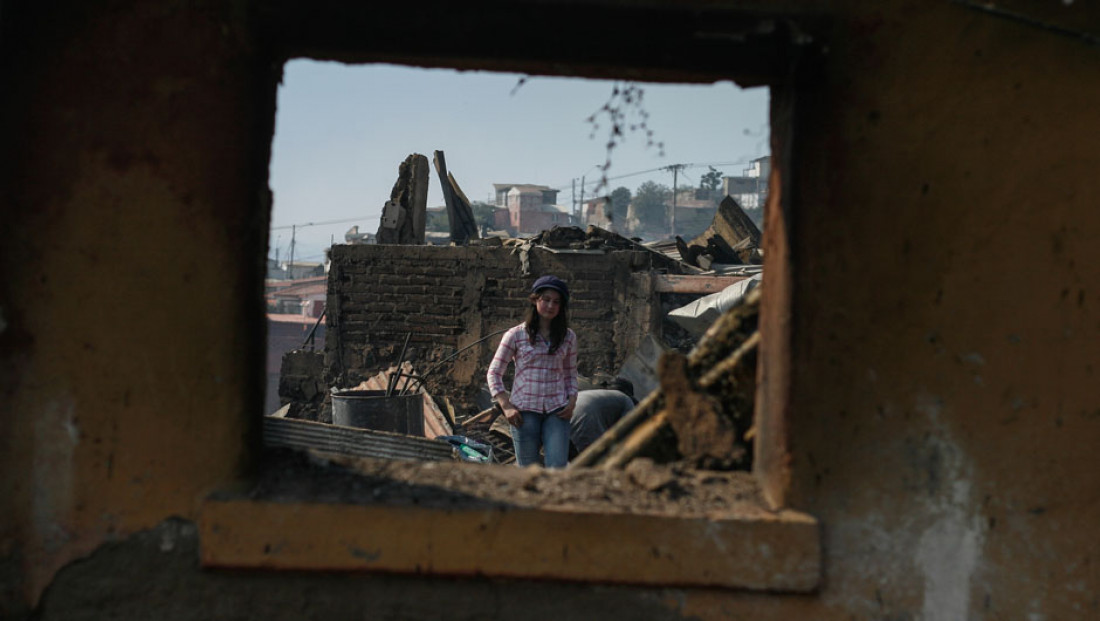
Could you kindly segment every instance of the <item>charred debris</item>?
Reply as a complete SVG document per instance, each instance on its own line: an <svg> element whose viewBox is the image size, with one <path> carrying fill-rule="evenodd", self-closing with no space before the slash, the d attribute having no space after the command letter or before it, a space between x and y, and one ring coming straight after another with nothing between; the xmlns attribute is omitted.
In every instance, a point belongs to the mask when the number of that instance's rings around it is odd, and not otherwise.
<svg viewBox="0 0 1100 621"><path fill-rule="evenodd" d="M582 453L571 456L570 468L624 469L638 459L694 469L749 470L751 462L762 255L760 231L730 196L721 201L710 227L692 239L645 243L593 226L557 226L530 237L481 236L468 200L438 150L433 163L440 179L449 220L451 247L496 248L507 254L513 282L526 282L546 267L547 255L588 254L585 273L599 287L600 274L590 266L624 261L633 271L622 281L639 290L627 292L628 304L650 306L652 313L640 321L637 314L618 315L578 304L571 311L609 334L617 354L584 350L585 326L574 326L582 341L582 355L589 354L591 364L581 364L581 389L605 387L614 377L627 377L635 386L636 407ZM518 310L511 319L478 320L492 329L453 338L455 345L425 356L424 335L413 329L404 334L400 349L392 341L381 347L374 334L363 334L358 375L348 372L346 344L327 342L324 354L306 349L283 356L279 395L282 408L264 418L264 444L329 456L509 464L515 462L508 424L491 403L483 386L486 366L502 331L518 321ZM383 206L376 244L396 248L425 245L428 162L424 155L412 154L401 165L390 199ZM350 325L353 311L334 294L331 274L326 312L331 329ZM460 312L486 314L481 299L461 307ZM340 286L353 287L371 276L351 274L351 283ZM485 284L472 297L487 296Z"/></svg>

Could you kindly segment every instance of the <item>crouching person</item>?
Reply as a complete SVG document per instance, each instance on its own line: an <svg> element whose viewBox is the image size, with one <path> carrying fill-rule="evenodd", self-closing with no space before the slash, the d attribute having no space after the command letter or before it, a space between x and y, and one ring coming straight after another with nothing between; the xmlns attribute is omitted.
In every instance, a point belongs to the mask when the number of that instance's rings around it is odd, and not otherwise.
<svg viewBox="0 0 1100 621"><path fill-rule="evenodd" d="M619 420L633 409L636 404L633 394L633 384L624 378L617 378L605 389L584 390L579 392L574 413L570 422L571 430L571 441L577 454L584 451Z"/></svg>

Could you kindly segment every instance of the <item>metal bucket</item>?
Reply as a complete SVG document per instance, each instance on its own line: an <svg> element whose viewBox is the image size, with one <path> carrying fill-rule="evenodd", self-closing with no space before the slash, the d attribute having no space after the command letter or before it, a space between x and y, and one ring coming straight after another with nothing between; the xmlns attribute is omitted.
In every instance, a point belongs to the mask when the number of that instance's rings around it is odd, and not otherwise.
<svg viewBox="0 0 1100 621"><path fill-rule="evenodd" d="M424 437L424 427L422 394L386 397L385 391L377 390L344 390L332 392L332 407L333 423L337 425L398 433L413 436Z"/></svg>

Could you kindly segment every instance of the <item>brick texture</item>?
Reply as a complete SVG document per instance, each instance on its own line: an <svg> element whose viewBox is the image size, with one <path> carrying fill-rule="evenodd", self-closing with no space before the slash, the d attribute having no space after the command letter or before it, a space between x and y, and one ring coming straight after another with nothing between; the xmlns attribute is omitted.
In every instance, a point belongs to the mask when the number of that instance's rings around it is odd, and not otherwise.
<svg viewBox="0 0 1100 621"><path fill-rule="evenodd" d="M396 362L408 335L408 354L419 374L435 368L426 381L430 391L471 396L485 384L484 375L500 338L499 334L473 345L482 338L522 322L531 283L540 275L552 273L566 280L571 288L569 319L579 341L579 371L584 376L614 373L652 327L657 313L649 273L654 257L642 251L620 251L603 254L557 252L535 247L529 254L530 274L524 275L518 251L508 247L453 247L374 245L333 246L328 286L328 337L326 341L325 374L329 385L350 387ZM448 361L457 349L474 345Z"/></svg>

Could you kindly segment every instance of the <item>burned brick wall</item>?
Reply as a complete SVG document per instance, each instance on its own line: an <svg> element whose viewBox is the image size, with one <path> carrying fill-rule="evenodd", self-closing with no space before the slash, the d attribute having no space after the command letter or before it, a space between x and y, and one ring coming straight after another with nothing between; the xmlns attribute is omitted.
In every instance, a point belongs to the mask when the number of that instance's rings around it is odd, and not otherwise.
<svg viewBox="0 0 1100 621"><path fill-rule="evenodd" d="M585 376L613 373L653 326L651 271L653 255L644 251L588 252L556 252L536 246L528 253L529 274L524 274L520 250L508 246L438 247L432 246L351 245L333 247L328 289L329 329L326 345L326 380L330 386L350 387L397 362L408 336L408 354L419 373L438 365L427 381L428 389L471 395L485 383L484 374L500 337L492 334L521 322L531 284L538 276L552 272L568 282L571 290L569 323L579 337L579 372ZM451 360L444 360L466 346L466 350Z"/></svg>
<svg viewBox="0 0 1100 621"><path fill-rule="evenodd" d="M283 354L281 361L281 368L278 385L278 397L280 406L292 404L291 412L286 415L291 418L306 418L317 421L327 390L322 380L324 368L324 355L322 351L295 350Z"/></svg>

